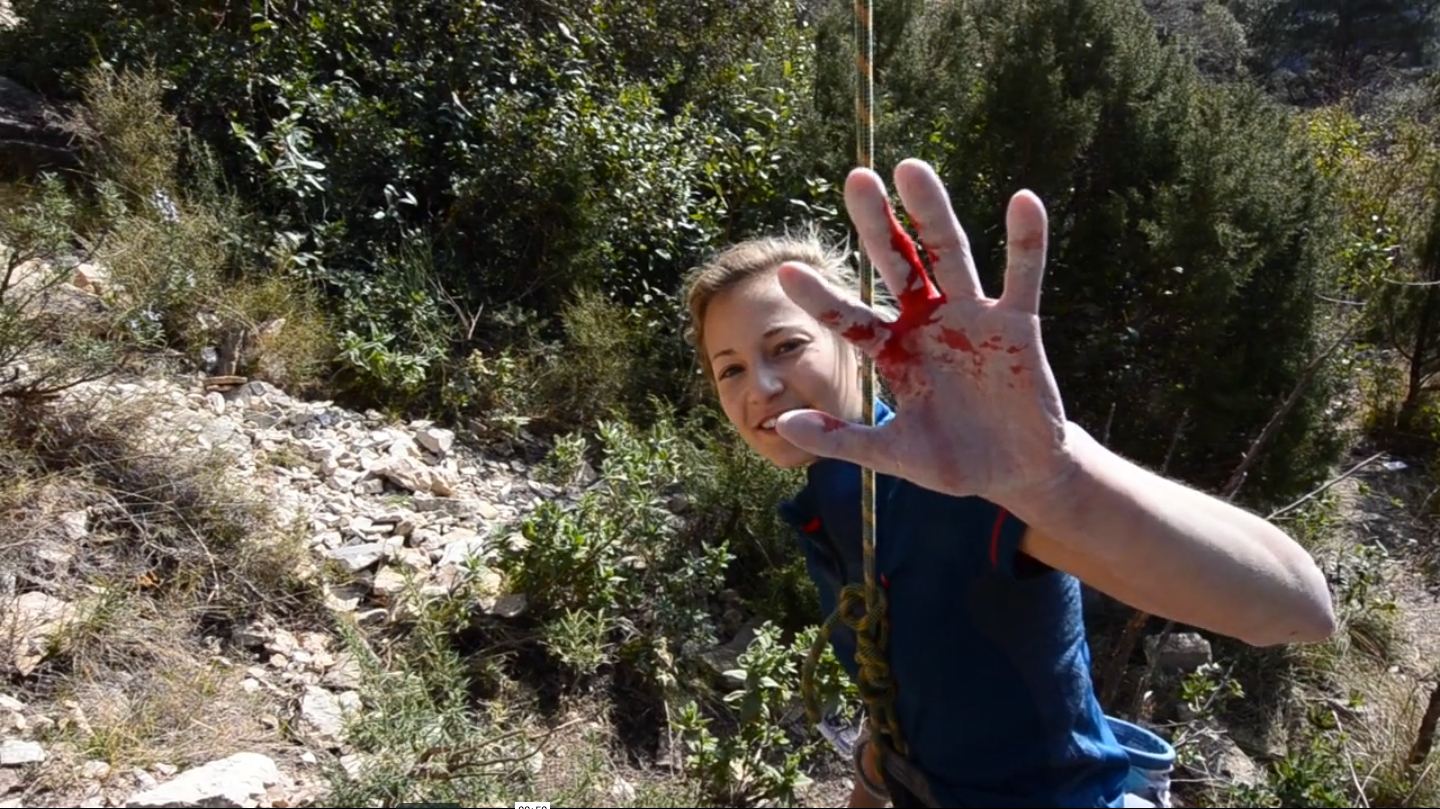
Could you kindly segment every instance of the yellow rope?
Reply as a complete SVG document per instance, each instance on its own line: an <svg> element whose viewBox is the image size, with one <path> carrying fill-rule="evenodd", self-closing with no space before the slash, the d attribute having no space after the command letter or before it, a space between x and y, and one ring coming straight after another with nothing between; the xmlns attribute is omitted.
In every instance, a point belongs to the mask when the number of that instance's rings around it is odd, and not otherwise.
<svg viewBox="0 0 1440 809"><path fill-rule="evenodd" d="M821 709L814 685L814 671L838 620L854 631L856 638L856 659L859 670L858 690L866 705L871 739L886 743L902 756L907 754L894 707L896 689L887 660L888 632L885 591L875 582L876 488L874 470L862 465L862 542L864 569L864 585L848 584L840 591L836 612L828 617L812 647L802 674L802 694L811 723L821 722ZM874 106L872 0L854 0L854 34L856 53L856 99L857 159L860 166L873 169L874 158L872 113ZM866 355L862 360L862 396L866 426L875 425L873 361ZM870 263L862 249L859 258L861 300L868 306L873 304L873 278Z"/></svg>

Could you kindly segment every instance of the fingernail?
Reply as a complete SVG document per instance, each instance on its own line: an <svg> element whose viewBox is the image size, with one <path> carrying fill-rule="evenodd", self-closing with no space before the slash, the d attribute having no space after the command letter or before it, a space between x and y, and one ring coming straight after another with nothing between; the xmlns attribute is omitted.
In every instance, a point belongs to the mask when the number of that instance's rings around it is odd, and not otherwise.
<svg viewBox="0 0 1440 809"><path fill-rule="evenodd" d="M817 428L826 433L844 429L850 426L847 422L825 413L812 411L795 417L804 418L808 427Z"/></svg>
<svg viewBox="0 0 1440 809"><path fill-rule="evenodd" d="M811 410L804 411L793 411L783 414L777 421L777 426L780 430L795 429L806 432L832 432L849 426L846 422L822 412Z"/></svg>

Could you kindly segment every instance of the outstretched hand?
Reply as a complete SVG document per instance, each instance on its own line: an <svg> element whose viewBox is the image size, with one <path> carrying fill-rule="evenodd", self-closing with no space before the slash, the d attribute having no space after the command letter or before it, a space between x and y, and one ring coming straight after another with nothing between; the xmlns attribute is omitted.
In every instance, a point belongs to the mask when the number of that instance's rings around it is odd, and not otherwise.
<svg viewBox="0 0 1440 809"><path fill-rule="evenodd" d="M870 258L899 305L899 318L888 322L856 298L833 287L807 266L789 263L779 269L780 284L792 300L874 359L877 370L887 379L897 400L894 419L879 427L850 424L812 410L791 411L776 422L781 437L818 456L844 459L943 493L1000 500L1061 482L1074 466L1068 452L1063 403L1042 349L1038 312L1047 241L1047 216L1036 195L1024 190L1012 197L1007 213L1007 263L1003 293L997 300L984 296L966 237L954 214L942 182L926 163L908 159L896 168L895 184L930 259L939 289L929 279L912 240L894 218L882 179L871 170L854 170L846 181L845 203Z"/></svg>

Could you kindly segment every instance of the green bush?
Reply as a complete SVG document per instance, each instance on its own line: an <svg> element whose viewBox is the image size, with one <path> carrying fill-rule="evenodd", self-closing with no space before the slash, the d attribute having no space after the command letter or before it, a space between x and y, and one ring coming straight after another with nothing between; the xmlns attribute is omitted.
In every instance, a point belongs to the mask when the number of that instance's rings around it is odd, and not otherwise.
<svg viewBox="0 0 1440 809"><path fill-rule="evenodd" d="M669 493L681 487L684 438L678 435L668 417L643 432L623 422L610 421L599 423L599 451L603 453L598 488L586 491L572 508L559 501L544 501L522 527L523 542L512 545L501 562L513 575L513 587L529 595L535 619L563 627L573 626L574 616L610 616L616 633L609 640L619 650L660 651L662 656L648 662L663 670L671 657L693 656L719 642L712 596L720 590L731 554L724 536L700 542L681 542L679 535L681 520L673 513ZM608 655L575 652L569 657L604 662ZM605 633L590 633L588 638L603 638Z"/></svg>
<svg viewBox="0 0 1440 809"><path fill-rule="evenodd" d="M664 698L670 722L686 744L685 767L700 789L719 805L766 800L794 801L794 791L806 784L802 765L828 748L806 729L799 700L800 670L822 619L791 532L779 519L774 502L795 484L790 474L765 473L754 454L714 440L700 444L684 436L698 433L661 406L655 424L643 431L620 422L602 421L598 428L598 481L570 508L555 501L543 503L499 560L513 588L529 595L531 616L550 659L581 678L622 667L641 672L648 690ZM712 695L714 649L730 635L721 589L729 586L764 622L732 671L718 672L726 681L722 700ZM838 712L853 710L857 694L829 652L818 669L819 696ZM575 434L560 440L544 467L554 481L575 482L589 442Z"/></svg>
<svg viewBox="0 0 1440 809"><path fill-rule="evenodd" d="M51 260L69 244L78 214L77 207L58 178L50 177L32 187L21 187L15 194L14 202L0 205L0 370L0 400L30 400L49 396L89 380L99 379L113 372L116 352L113 345L96 337L110 326L110 319L83 302L83 296L66 295L66 285L74 276L74 267Z"/></svg>
<svg viewBox="0 0 1440 809"><path fill-rule="evenodd" d="M532 311L545 341L559 342L584 319L562 314L595 288L640 325L662 323L678 343L673 295L682 272L715 243L819 211L834 213L834 189L810 178L809 43L789 1L679 3L663 0L536 4L324 0L253 10L247 3L205 8L140 1L116 16L107 2L15 3L24 26L0 33L0 55L1 69L57 97L78 97L88 67L101 58L119 71L152 65L167 82L166 108L218 157L224 175L274 244L255 246L284 255L290 273L326 287L335 306L343 388L358 397L421 410L467 394L445 389L474 351L497 354L517 337L504 311ZM676 361L673 350L641 356L648 373L612 404L677 393L660 382Z"/></svg>

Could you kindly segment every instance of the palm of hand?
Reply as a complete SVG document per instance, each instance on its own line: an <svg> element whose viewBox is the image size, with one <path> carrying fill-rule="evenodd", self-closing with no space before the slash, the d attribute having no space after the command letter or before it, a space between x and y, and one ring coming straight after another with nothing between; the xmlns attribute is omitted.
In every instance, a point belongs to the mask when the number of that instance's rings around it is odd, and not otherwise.
<svg viewBox="0 0 1440 809"><path fill-rule="evenodd" d="M893 217L880 178L868 171L853 172L846 188L847 205L868 253L901 308L897 321L887 321L861 302L834 289L808 268L792 264L781 269L781 285L798 304L871 356L896 395L896 415L886 425L873 428L845 424L827 415L801 411L782 418L777 427L784 438L819 455L845 459L947 494L997 497L1054 482L1068 472L1063 405L1042 347L1037 310L1045 257L1046 215L1039 199L1024 191L1013 197L1007 217L1008 261L1004 293L998 300L984 297L966 240L938 178L924 163L907 161L896 170L897 186L921 234L943 292L930 283L913 243Z"/></svg>

